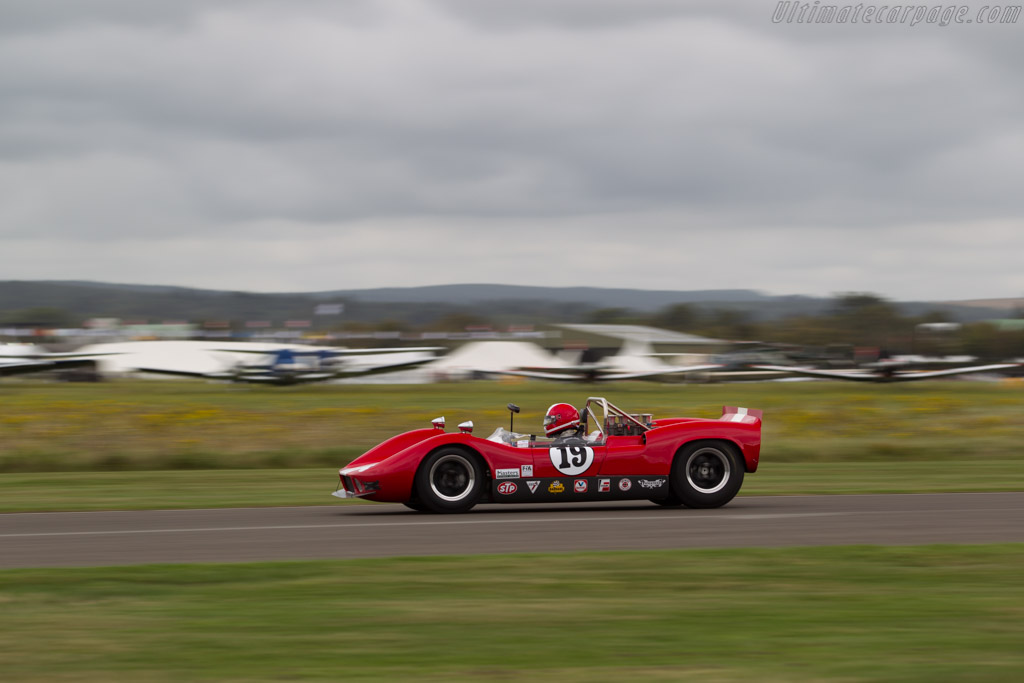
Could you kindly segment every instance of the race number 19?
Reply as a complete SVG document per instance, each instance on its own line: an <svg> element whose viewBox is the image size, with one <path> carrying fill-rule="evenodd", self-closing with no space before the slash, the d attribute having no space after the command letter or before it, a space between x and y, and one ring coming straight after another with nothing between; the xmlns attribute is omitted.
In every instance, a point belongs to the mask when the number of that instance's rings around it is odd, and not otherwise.
<svg viewBox="0 0 1024 683"><path fill-rule="evenodd" d="M568 445L549 448L549 456L554 467L561 473L567 475L576 475L584 472L592 465L594 458L594 452L591 447Z"/></svg>

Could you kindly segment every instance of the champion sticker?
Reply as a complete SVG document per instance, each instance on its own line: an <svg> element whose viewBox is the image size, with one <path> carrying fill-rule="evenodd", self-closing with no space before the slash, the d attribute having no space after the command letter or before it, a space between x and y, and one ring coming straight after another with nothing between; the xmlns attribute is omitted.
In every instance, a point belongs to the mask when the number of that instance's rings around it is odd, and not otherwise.
<svg viewBox="0 0 1024 683"><path fill-rule="evenodd" d="M533 464L529 465L525 465L521 466L521 477L533 477Z"/></svg>
<svg viewBox="0 0 1024 683"><path fill-rule="evenodd" d="M518 478L520 475L520 470L517 468L500 468L495 470L495 477L498 479L505 479Z"/></svg>
<svg viewBox="0 0 1024 683"><path fill-rule="evenodd" d="M621 492L626 492L630 490L632 486L632 483L630 479L623 479L619 480L618 487Z"/></svg>
<svg viewBox="0 0 1024 683"><path fill-rule="evenodd" d="M530 480L526 482L528 487L531 494L536 492L539 486L540 482L539 480Z"/></svg>
<svg viewBox="0 0 1024 683"><path fill-rule="evenodd" d="M599 479L599 487L598 491L602 493L606 493L610 491L610 479Z"/></svg>
<svg viewBox="0 0 1024 683"><path fill-rule="evenodd" d="M574 492L579 493L583 493L587 492L588 488L588 483L586 479L576 479L574 482Z"/></svg>
<svg viewBox="0 0 1024 683"><path fill-rule="evenodd" d="M500 483L497 487L497 491L501 494L506 495L510 495L516 493L517 487L515 483L507 481Z"/></svg>

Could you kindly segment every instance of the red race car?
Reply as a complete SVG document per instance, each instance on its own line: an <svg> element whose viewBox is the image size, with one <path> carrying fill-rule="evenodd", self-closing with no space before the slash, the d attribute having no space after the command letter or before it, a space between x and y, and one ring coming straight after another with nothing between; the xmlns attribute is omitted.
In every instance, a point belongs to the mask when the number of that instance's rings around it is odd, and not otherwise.
<svg viewBox="0 0 1024 683"><path fill-rule="evenodd" d="M366 452L341 470L336 497L401 503L415 510L434 512L466 512L478 503L538 503L646 499L661 505L711 509L728 503L739 491L745 473L757 470L761 438L761 411L727 406L719 419L685 418L654 418L650 414L629 414L600 397L590 397L581 412L567 404L555 404L547 411L544 438L499 428L485 439L472 435L473 422L460 423L458 432L446 432L444 418L434 419L432 428L410 431L391 438ZM513 416L520 408L509 403Z"/></svg>

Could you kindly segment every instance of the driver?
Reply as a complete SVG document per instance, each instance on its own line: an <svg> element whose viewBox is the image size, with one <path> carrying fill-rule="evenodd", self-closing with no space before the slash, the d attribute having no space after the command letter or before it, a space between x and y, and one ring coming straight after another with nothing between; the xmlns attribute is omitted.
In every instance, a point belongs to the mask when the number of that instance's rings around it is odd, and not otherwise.
<svg viewBox="0 0 1024 683"><path fill-rule="evenodd" d="M581 424L579 411L569 404L563 403L552 404L547 411L543 422L546 437L554 438L555 442L563 442L575 439L580 439Z"/></svg>

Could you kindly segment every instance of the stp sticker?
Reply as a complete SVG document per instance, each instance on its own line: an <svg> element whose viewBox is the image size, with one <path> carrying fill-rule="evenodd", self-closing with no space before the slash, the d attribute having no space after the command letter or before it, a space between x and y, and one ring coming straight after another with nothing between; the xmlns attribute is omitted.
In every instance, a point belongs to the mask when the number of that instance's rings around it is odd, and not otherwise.
<svg viewBox="0 0 1024 683"><path fill-rule="evenodd" d="M549 493L556 494L564 492L565 487L560 481L556 480L549 485L548 489L547 489Z"/></svg>
<svg viewBox="0 0 1024 683"><path fill-rule="evenodd" d="M623 492L627 492L631 489L632 483L630 479L625 478L620 480L618 484L618 488Z"/></svg>
<svg viewBox="0 0 1024 683"><path fill-rule="evenodd" d="M521 477L533 477L533 464L529 465L525 465L521 466Z"/></svg>
<svg viewBox="0 0 1024 683"><path fill-rule="evenodd" d="M588 485L587 480L583 479L576 479L574 482L574 491L577 493L585 493L588 489Z"/></svg>
<svg viewBox="0 0 1024 683"><path fill-rule="evenodd" d="M497 487L497 491L501 494L506 495L510 495L516 492L517 487L515 483L508 481L500 483Z"/></svg>
<svg viewBox="0 0 1024 683"><path fill-rule="evenodd" d="M610 491L610 479L599 479L599 492L605 493Z"/></svg>
<svg viewBox="0 0 1024 683"><path fill-rule="evenodd" d="M505 479L518 478L520 475L520 470L517 468L498 468L495 472L495 477L498 479Z"/></svg>
<svg viewBox="0 0 1024 683"><path fill-rule="evenodd" d="M536 492L539 486L540 482L539 480L531 480L526 482L528 487L531 494Z"/></svg>
<svg viewBox="0 0 1024 683"><path fill-rule="evenodd" d="M586 446L558 446L549 448L549 456L552 463L559 472L568 476L582 475L594 462L594 450Z"/></svg>

